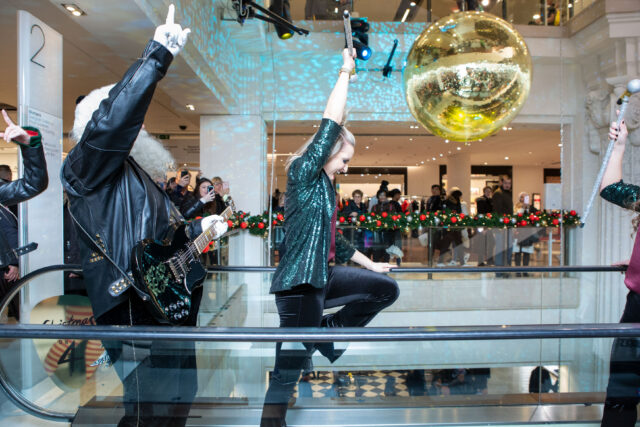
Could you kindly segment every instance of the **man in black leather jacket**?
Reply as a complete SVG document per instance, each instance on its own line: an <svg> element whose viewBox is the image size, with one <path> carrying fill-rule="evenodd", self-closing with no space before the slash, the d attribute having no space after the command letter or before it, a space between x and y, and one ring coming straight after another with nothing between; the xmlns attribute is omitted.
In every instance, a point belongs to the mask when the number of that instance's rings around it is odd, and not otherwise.
<svg viewBox="0 0 640 427"><path fill-rule="evenodd" d="M173 22L173 6L171 4L166 24L157 28L154 38L146 47L140 58L127 71L121 81L111 88L105 99L107 88L97 89L78 104L72 137L78 141L65 160L62 170L62 181L69 198L70 211L77 225L85 283L97 323L101 325L157 325L135 289L131 288L115 296L108 292L110 285L123 279L121 271L129 273L131 252L138 241L149 238L163 240L185 220L165 192L155 182L166 170L166 161L173 160L159 142L149 136L141 127L158 81L164 76L173 58L185 44L189 32ZM197 390L197 379L194 343L155 342L139 345L135 342L102 342L123 383L125 414L119 425L184 425L192 401ZM202 292L200 288L193 291L191 313L185 324L195 326ZM200 221L193 221L186 230L192 239L202 231ZM226 222L216 224L216 235L226 232ZM132 361L136 367L132 373L125 373L124 364ZM161 418L158 411L167 415Z"/></svg>
<svg viewBox="0 0 640 427"><path fill-rule="evenodd" d="M16 216L6 205L14 205L32 198L45 190L48 185L48 177L45 157L41 141L41 135L37 129L29 127L21 128L13 123L6 112L2 109L2 114L7 127L0 135L7 142L11 141L20 145L23 162L23 177L15 181L0 179L0 298L4 295L18 278L18 260L11 250L18 248L18 222ZM19 314L18 298L14 298L9 307L9 315L18 318Z"/></svg>

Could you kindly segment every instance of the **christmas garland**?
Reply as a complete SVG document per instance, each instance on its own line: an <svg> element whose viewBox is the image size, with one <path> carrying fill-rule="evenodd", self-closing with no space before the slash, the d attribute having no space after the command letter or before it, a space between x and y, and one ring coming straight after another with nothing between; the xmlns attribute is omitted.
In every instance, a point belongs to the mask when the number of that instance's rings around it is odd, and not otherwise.
<svg viewBox="0 0 640 427"><path fill-rule="evenodd" d="M531 227L574 227L580 225L580 217L575 210L567 211L538 211L526 215L519 213L510 215L480 214L473 216L453 212L448 211L393 213L383 212L379 214L371 213L361 214L356 217L348 216L338 213L337 220L338 227L345 226L357 227L371 231L398 230L406 231L434 227L444 228L455 227L469 227L473 228L482 227L508 228ZM240 228L248 231L254 235L268 236L269 226L282 226L285 220L283 213L273 213L271 221L269 221L268 212L252 216L248 213L240 211L227 221L229 230Z"/></svg>

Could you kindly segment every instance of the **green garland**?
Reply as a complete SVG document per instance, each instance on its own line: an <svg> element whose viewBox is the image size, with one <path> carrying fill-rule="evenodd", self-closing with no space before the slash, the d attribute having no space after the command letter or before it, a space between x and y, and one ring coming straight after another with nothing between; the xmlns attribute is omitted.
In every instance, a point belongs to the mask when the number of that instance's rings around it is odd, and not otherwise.
<svg viewBox="0 0 640 427"><path fill-rule="evenodd" d="M406 231L431 227L447 228L452 227L469 227L473 228L482 227L508 228L529 227L574 227L580 225L580 217L574 209L570 211L538 211L529 215L517 214L499 216L494 214L470 216L449 211L399 213L395 214L384 212L380 215L372 213L362 214L355 218L338 213L338 227L345 226L353 226L371 231L398 230ZM284 216L280 213L274 213L271 221L269 221L267 212L252 216L248 213L238 211L228 222L229 230L238 228L247 230L252 234L266 237L270 226L282 226L284 222Z"/></svg>

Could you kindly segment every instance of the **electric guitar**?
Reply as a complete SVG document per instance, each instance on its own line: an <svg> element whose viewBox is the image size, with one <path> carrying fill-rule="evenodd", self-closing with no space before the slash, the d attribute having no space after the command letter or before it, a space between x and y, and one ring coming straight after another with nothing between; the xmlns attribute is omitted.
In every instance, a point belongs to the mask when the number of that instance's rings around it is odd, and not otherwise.
<svg viewBox="0 0 640 427"><path fill-rule="evenodd" d="M175 231L171 242L167 244L151 239L140 241L133 249L131 259L132 272L135 285L150 296L149 306L151 312L157 321L166 324L179 325L185 322L191 313L191 295L194 289L201 286L206 276L206 271L200 262L198 257L215 237L215 222L191 242L187 237L184 223ZM220 216L226 221L233 215L232 207L227 207Z"/></svg>

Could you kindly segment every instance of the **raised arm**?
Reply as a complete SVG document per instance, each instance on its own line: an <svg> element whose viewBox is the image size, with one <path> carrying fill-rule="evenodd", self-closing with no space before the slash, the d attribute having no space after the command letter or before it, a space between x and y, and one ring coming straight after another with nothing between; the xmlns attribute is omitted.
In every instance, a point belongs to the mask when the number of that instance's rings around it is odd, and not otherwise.
<svg viewBox="0 0 640 427"><path fill-rule="evenodd" d="M23 177L6 184L0 187L0 203L7 205L11 205L28 200L45 190L48 185L48 177L46 163L43 148L41 142L41 134L34 128L22 128L14 124L9 117L5 110L2 110L2 114L7 126L4 132L0 132L0 137L9 142L20 144L23 161Z"/></svg>
<svg viewBox="0 0 640 427"><path fill-rule="evenodd" d="M622 178L622 164L628 132L624 120L618 130L615 122L612 123L609 133L609 138L616 141L610 158L604 173L600 188L601 191L610 185L620 181Z"/></svg>
<svg viewBox="0 0 640 427"><path fill-rule="evenodd" d="M343 60L343 64L340 70L338 79L329 97L323 116L325 118L333 120L334 122L341 123L344 117L344 113L346 105L350 75L355 68L355 53L349 54L348 49L344 49L342 53Z"/></svg>
<svg viewBox="0 0 640 427"><path fill-rule="evenodd" d="M341 130L340 124L343 120L348 91L349 79L351 72L355 67L354 56L349 56L347 49L343 49L343 65L339 71L339 77L330 95L323 115L323 119L319 129L310 145L300 158L293 163L289 173L289 178L295 181L307 181L318 177L324 165L328 159Z"/></svg>
<svg viewBox="0 0 640 427"><path fill-rule="evenodd" d="M166 23L157 28L153 40L149 42L140 58L126 72L121 80L110 90L107 98L102 101L86 126L80 140L65 160L62 173L64 178L76 192L87 192L101 185L122 167L140 131L158 81L163 78L173 58L185 44L189 30L183 30L179 25L174 23L174 6L170 5Z"/></svg>

